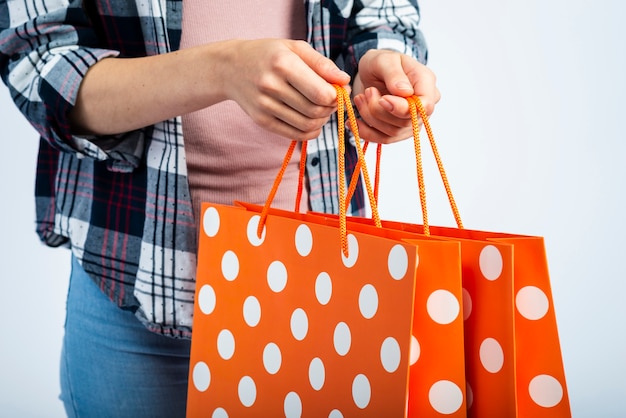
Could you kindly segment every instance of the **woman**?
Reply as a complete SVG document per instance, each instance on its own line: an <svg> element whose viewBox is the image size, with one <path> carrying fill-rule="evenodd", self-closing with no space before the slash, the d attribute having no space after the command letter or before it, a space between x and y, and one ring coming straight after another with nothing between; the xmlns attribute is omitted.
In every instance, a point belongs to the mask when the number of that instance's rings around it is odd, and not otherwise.
<svg viewBox="0 0 626 418"><path fill-rule="evenodd" d="M305 198L313 211L337 212L335 84L350 85L360 117L359 127L362 138L385 144L410 137L410 121L405 96L418 94L430 114L439 98L433 73L425 66L426 48L418 27L419 10L415 0L367 0L280 1L269 4L245 0L235 2L102 0L17 0L0 2L0 70L17 106L41 135L36 191L38 234L47 245L71 247L73 256L61 372L62 399L69 416L184 417L194 294L197 215L200 202L264 201L290 139L309 141ZM291 165L277 197L277 206L292 208L298 167ZM361 192L351 201L351 213L361 213L363 206ZM348 175L355 164L354 149L348 146Z"/></svg>

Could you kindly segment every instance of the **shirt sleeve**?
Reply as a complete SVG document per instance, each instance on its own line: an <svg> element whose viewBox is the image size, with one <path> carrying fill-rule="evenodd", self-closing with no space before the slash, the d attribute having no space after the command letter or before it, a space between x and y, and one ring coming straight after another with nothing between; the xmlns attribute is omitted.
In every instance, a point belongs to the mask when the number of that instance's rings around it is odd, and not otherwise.
<svg viewBox="0 0 626 418"><path fill-rule="evenodd" d="M45 141L64 152L75 153L79 156L108 161L109 168L116 171L129 171L136 167L143 152L143 134L139 131L116 136L98 137L86 137L73 135L71 131L68 116L75 103L79 87L88 69L102 59L119 55L118 51L100 48L97 33L82 6L82 1L70 0L12 0L0 2L0 73L15 104Z"/></svg>
<svg viewBox="0 0 626 418"><path fill-rule="evenodd" d="M355 0L348 24L347 33L348 44L345 51L345 70L352 75L356 74L358 63L361 57L370 49L388 49L396 51L412 56L421 62L425 64L427 60L427 46L422 33L418 26L420 21L420 12L417 0Z"/></svg>

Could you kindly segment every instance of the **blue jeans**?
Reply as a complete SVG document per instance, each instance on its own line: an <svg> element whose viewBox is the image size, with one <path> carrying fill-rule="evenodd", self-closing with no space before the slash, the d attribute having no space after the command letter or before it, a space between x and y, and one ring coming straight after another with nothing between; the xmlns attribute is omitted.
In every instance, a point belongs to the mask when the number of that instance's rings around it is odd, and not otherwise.
<svg viewBox="0 0 626 418"><path fill-rule="evenodd" d="M67 304L67 313L61 360L61 395L68 417L139 418L176 418L185 416L190 346L190 341L173 339L155 334L145 329L132 313L120 309L103 294L73 258Z"/></svg>

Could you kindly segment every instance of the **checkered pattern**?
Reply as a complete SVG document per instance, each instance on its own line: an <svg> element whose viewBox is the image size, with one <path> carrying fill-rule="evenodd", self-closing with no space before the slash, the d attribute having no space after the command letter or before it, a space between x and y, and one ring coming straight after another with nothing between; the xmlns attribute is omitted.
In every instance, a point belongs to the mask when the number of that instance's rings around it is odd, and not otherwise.
<svg viewBox="0 0 626 418"><path fill-rule="evenodd" d="M71 134L68 118L84 75L91 66L106 57L135 57L165 53L179 47L182 13L182 0L96 0L92 2L73 0L13 0L0 2L0 72L14 102L41 136L36 186L37 230L42 240L50 246L69 245L86 271L107 295L122 308L134 311L142 322L153 331L176 337L189 337L191 332L197 243L197 232L190 199L180 119L168 120L140 130L109 137L79 137ZM370 48L389 48L413 55L424 63L427 48L418 29L419 12L416 0L306 0L308 39L315 49L334 60L351 75L355 74L359 58ZM311 209L321 212L337 212L337 123L334 119L309 147L307 169ZM362 193L357 193L351 204L352 213L361 213L364 207ZM356 161L354 149L348 146L347 168L348 179Z"/></svg>

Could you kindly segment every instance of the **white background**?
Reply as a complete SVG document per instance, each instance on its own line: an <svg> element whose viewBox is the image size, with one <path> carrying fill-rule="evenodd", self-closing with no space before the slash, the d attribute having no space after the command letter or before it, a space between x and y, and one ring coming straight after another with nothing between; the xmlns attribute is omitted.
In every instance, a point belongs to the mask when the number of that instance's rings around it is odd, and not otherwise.
<svg viewBox="0 0 626 418"><path fill-rule="evenodd" d="M437 73L442 99L431 121L466 228L545 236L571 404L575 417L626 417L626 329L625 218L626 146L623 128L626 92L625 26L622 22L626 7L616 1L536 0L519 1L485 0L422 0L423 28L430 47L430 67ZM5 87L0 89L0 126L3 151L0 155L0 194L2 201L0 224L0 318L3 322L0 349L0 415L10 417L60 417L64 414L58 396L58 370L69 262L68 251L43 248L34 234L34 209L32 197L37 141L36 135L12 106ZM384 148L381 202L383 217L420 223L411 143ZM426 168L431 224L453 225L452 218L431 162Z"/></svg>

